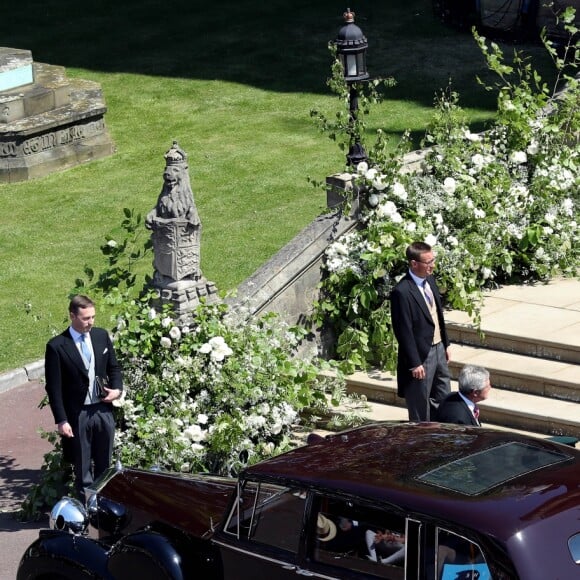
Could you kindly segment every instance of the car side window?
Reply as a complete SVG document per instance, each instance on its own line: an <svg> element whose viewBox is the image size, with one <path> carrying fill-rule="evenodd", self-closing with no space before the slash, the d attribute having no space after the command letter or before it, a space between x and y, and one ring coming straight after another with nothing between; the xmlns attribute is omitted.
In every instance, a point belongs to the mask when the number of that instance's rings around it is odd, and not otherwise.
<svg viewBox="0 0 580 580"><path fill-rule="evenodd" d="M436 536L436 551L438 580L491 580L491 574L482 552L477 544L453 532L438 528Z"/></svg>
<svg viewBox="0 0 580 580"><path fill-rule="evenodd" d="M224 528L224 533L235 535L237 538L297 553L303 526L306 495L304 490L269 484L247 482L244 487L239 488L237 501L232 510Z"/></svg>
<svg viewBox="0 0 580 580"><path fill-rule="evenodd" d="M312 557L313 561L368 574L381 578L404 579L406 551L406 543L405 518L401 515L359 505L349 501L327 498L320 498L318 510L314 512L315 540Z"/></svg>

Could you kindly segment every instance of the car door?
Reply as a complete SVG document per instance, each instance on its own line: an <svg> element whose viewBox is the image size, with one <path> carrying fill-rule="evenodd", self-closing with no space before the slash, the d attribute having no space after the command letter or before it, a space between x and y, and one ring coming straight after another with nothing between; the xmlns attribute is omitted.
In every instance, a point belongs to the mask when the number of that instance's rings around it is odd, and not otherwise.
<svg viewBox="0 0 580 580"><path fill-rule="evenodd" d="M307 545L303 568L313 575L346 579L371 579L380 578L392 580L420 580L421 576L421 543L422 521L408 517L403 511L391 506L378 506L376 502L356 498L348 499L318 492L313 498L310 509L309 541Z"/></svg>
<svg viewBox="0 0 580 580"><path fill-rule="evenodd" d="M238 486L237 498L222 529L214 536L213 543L220 549L224 580L248 580L277 578L281 580L294 579L305 571L299 566L304 538L306 517L307 497L305 490L293 487L257 482L244 482Z"/></svg>

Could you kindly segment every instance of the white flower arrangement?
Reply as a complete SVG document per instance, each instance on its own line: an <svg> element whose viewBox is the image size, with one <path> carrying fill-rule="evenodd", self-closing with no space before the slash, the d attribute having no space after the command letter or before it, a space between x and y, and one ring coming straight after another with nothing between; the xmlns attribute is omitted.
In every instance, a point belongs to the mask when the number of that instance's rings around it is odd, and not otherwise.
<svg viewBox="0 0 580 580"><path fill-rule="evenodd" d="M149 307L142 308L133 302L118 320L132 320L135 324L117 326L115 334L116 351L125 368L126 396L118 411L122 416L115 444L115 453L124 464L146 467L154 464L175 471L207 471L233 475L249 462L284 451L290 447L290 434L300 420L300 412L307 408L323 410L329 405L326 393L331 392L335 401L346 401L341 378L332 380L319 374L330 365L310 357L295 358L293 354L304 332L290 328L272 315L255 320L231 311L225 306L200 306L200 315L188 324L189 332L164 310L151 317ZM140 357L132 356L137 344Z"/></svg>
<svg viewBox="0 0 580 580"><path fill-rule="evenodd" d="M326 268L331 275L323 283L319 309L315 314L319 323L332 321L338 338L338 355L343 357L346 368L359 368L369 364L380 364L383 368L394 369L396 344L390 324L390 304L387 298L394 282L406 272L405 249L412 241L423 240L437 251L437 275L449 306L470 312L477 324L483 289L489 285L514 280L548 279L555 275L577 275L580 258L580 235L578 230L580 189L580 130L577 104L580 93L580 78L567 77L567 90L550 103L550 113L546 114L547 95L545 91L532 92L536 82L520 83L521 78L533 79L534 72L525 67L515 73L513 85L501 66L502 56L497 45L486 47L484 39L475 35L493 71L499 71L505 85L499 93L497 121L485 132L473 134L465 124L454 94L442 94L434 124L427 130L426 141L431 147L425 158L423 175L394 171L391 159L383 166L374 162L359 164L353 176L354 190L364 192L368 201L361 217L363 227L334 242L326 251ZM580 53L575 53L575 66L580 65ZM571 22L568 12L564 19Z"/></svg>

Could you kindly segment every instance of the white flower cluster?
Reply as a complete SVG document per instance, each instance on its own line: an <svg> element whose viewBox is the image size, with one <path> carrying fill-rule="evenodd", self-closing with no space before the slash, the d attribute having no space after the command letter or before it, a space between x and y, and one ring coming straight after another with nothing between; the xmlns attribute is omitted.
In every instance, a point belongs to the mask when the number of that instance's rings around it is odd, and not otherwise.
<svg viewBox="0 0 580 580"><path fill-rule="evenodd" d="M221 336L214 336L206 343L205 343L200 347L199 352L203 354L209 354L212 361L219 362L223 361L228 356L232 355L233 351L226 343L224 338Z"/></svg>
<svg viewBox="0 0 580 580"><path fill-rule="evenodd" d="M357 275L361 273L359 257L362 249L359 245L359 236L354 232L349 232L333 243L329 245L325 252L326 260L326 267L329 272L341 273L349 270Z"/></svg>

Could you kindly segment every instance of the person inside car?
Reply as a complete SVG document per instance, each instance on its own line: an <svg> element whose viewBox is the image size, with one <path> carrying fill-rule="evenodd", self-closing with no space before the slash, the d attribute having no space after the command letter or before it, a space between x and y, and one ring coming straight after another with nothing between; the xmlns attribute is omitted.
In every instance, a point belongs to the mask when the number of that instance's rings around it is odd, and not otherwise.
<svg viewBox="0 0 580 580"><path fill-rule="evenodd" d="M405 538L404 534L385 529L381 530L367 530L365 535L367 547L369 553L368 558L374 561L378 561L384 564L403 564L405 556Z"/></svg>
<svg viewBox="0 0 580 580"><path fill-rule="evenodd" d="M317 521L317 534L318 540L324 544L323 549L339 553L362 557L366 554L365 533L357 521L346 517L337 517L335 522L327 516L319 513Z"/></svg>

